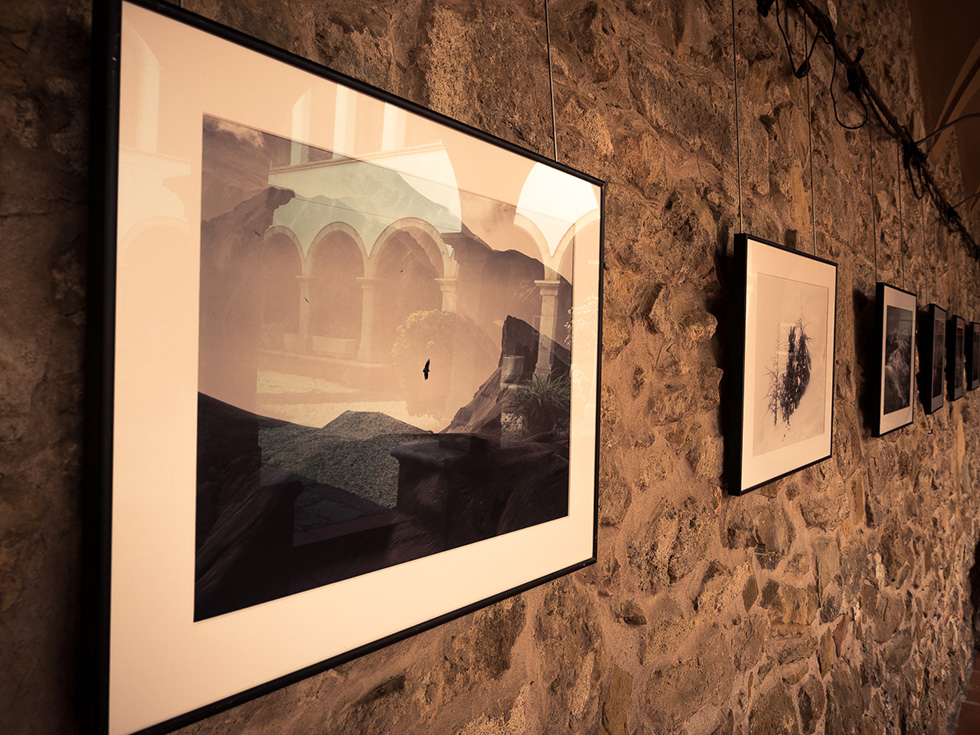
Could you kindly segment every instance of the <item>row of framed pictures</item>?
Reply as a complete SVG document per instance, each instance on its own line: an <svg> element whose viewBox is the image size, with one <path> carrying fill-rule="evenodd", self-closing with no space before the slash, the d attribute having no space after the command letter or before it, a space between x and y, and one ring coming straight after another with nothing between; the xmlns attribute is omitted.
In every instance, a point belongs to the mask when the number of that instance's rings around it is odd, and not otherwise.
<svg viewBox="0 0 980 735"><path fill-rule="evenodd" d="M942 407L947 397L953 402L963 396L965 390L972 391L980 387L980 322L967 322L957 314L947 319L947 311L936 304L930 304L924 315L920 315L924 322L923 334L920 343L920 354L922 362L920 391L926 413L932 413ZM894 291L898 290L879 283L879 294L883 286ZM882 361L888 360L887 355L882 355ZM903 425L912 422L910 418Z"/></svg>
<svg viewBox="0 0 980 735"><path fill-rule="evenodd" d="M95 489L86 520L90 556L87 730L115 735L167 732L588 564L597 557L597 433L600 374L604 182L158 0L114 0L95 4L93 206L92 317L90 486ZM745 235L735 237L742 280L736 418L729 439L729 489L736 495L830 456L833 418L836 264ZM911 420L915 296L880 286L882 434ZM972 365L970 388L980 383L980 328L953 318L951 366L961 364L965 340ZM945 312L935 306L929 365L944 365ZM951 369L954 398L964 386Z"/></svg>
<svg viewBox="0 0 980 735"><path fill-rule="evenodd" d="M836 310L836 264L747 234L735 235L735 281L740 287L733 367L734 405L730 418L726 460L729 492L738 495L830 457L832 448ZM980 324L955 315L948 319L946 310L933 303L920 315L914 294L879 281L876 287L875 412L872 418L872 433L876 438L912 423L917 336L920 356L920 392L926 414L943 407L946 397L954 401L980 386Z"/></svg>

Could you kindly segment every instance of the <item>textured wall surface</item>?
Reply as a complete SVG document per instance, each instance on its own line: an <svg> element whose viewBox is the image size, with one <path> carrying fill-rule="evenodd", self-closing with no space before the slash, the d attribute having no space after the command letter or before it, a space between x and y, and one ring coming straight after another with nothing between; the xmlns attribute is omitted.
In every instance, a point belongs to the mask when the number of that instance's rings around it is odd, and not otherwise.
<svg viewBox="0 0 980 735"><path fill-rule="evenodd" d="M978 392L926 417L917 403L915 424L881 439L871 439L867 404L876 279L891 281L968 319L980 319L978 266L898 176L898 149L875 128L847 131L835 123L829 88L833 67L825 46L816 48L810 84L793 78L774 18L762 19L748 0L737 0L734 59L731 4L717 0L556 0L550 5L559 159L608 181L598 564L187 728L185 733L603 733L608 734L943 733L955 712L972 645L969 573L977 540ZM11 0L0 11L0 486L0 732L73 733L80 585L82 393L85 272L89 18L85 0ZM548 156L552 143L543 3L524 1L186 0L188 8ZM838 261L834 458L740 498L723 493L721 419L732 239L741 198L745 231ZM860 0L833 12L845 47L864 46L867 72L901 120L923 131L905 4ZM958 201L956 161L944 150L930 155L951 200ZM837 69L840 117L854 124L864 114L845 94ZM740 155L736 151L733 63L737 63ZM803 31L795 21L789 28L799 60Z"/></svg>

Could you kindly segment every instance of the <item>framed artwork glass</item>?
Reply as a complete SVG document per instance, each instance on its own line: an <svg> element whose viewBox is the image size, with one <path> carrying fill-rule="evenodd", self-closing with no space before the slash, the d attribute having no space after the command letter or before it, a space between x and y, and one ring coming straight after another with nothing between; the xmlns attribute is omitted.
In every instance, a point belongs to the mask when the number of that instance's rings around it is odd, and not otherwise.
<svg viewBox="0 0 980 735"><path fill-rule="evenodd" d="M921 391L926 414L933 413L944 405L945 392L946 336L946 310L933 303L929 305L924 316L924 326L921 344L923 352L921 362L921 374L924 380Z"/></svg>
<svg viewBox="0 0 980 735"><path fill-rule="evenodd" d="M94 431L95 547L93 730L112 733L169 731L595 561L603 183L597 179L162 2L100 2L96 32L102 119L93 127L100 156L92 187L102 199L93 242L98 277Z"/></svg>
<svg viewBox="0 0 980 735"><path fill-rule="evenodd" d="M832 446L837 264L742 233L735 237L735 251L738 325L733 350L736 388L731 415L727 457L728 492L738 495L831 456Z"/></svg>
<svg viewBox="0 0 980 735"><path fill-rule="evenodd" d="M964 359L965 351L966 329L965 319L955 314L949 321L947 329L947 353L948 389L950 401L958 400L963 396L965 383L965 368Z"/></svg>
<svg viewBox="0 0 980 735"><path fill-rule="evenodd" d="M916 306L916 295L879 281L876 287L877 358L876 363L877 410L873 422L873 436L880 436L911 423L913 419L913 389L915 373L914 357Z"/></svg>
<svg viewBox="0 0 980 735"><path fill-rule="evenodd" d="M967 389L972 391L980 387L980 323L975 322L971 322L967 325L966 340Z"/></svg>

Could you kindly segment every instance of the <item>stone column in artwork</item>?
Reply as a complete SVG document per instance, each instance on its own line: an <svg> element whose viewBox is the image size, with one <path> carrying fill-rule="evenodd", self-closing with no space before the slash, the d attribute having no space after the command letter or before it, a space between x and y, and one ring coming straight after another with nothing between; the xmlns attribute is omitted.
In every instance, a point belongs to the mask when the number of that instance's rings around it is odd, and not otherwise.
<svg viewBox="0 0 980 735"><path fill-rule="evenodd" d="M452 401L460 404L472 397L459 395L459 390L467 391L463 386L471 382L473 371L472 359L465 348L455 350L450 365L449 386L447 393ZM442 298L441 311L455 314L457 310L457 292L458 282L456 278L435 278L442 292ZM462 340L458 339L458 335L454 335L454 343L457 348L462 344ZM457 330L459 326L458 319L456 325Z"/></svg>
<svg viewBox="0 0 980 735"><path fill-rule="evenodd" d="M357 358L358 362L371 362L373 357L373 340L374 318L375 292L379 279L367 277L360 277L356 279L360 282L362 289L362 323Z"/></svg>
<svg viewBox="0 0 980 735"><path fill-rule="evenodd" d="M488 260L488 248L462 233L445 233L442 237L445 242L452 247L452 258L455 265L449 272L455 274L454 278L438 279L443 295L443 309L458 314L457 327L464 322L486 327L481 320L483 307L482 298L484 287L484 267ZM452 391L448 400L451 405L462 406L470 402L479 387L487 378L486 368L476 365L476 354L463 346L465 341L461 333L455 340L456 347L453 360Z"/></svg>
<svg viewBox="0 0 980 735"><path fill-rule="evenodd" d="M550 374L552 359L552 348L557 330L558 311L557 306L560 280L535 280L542 298L537 361L535 368L535 375L542 378Z"/></svg>
<svg viewBox="0 0 980 735"><path fill-rule="evenodd" d="M309 276L297 276L297 280L299 285L299 314L298 337L297 351L307 353L311 351L311 336L310 332L311 310L310 295L313 278Z"/></svg>
<svg viewBox="0 0 980 735"><path fill-rule="evenodd" d="M452 293L453 305L451 311L462 314L480 323L482 303L481 305L483 271L488 258L486 248L462 233L447 233L442 236L444 241L453 248L453 259L457 265L456 284ZM446 290L443 294L444 304L446 300Z"/></svg>
<svg viewBox="0 0 980 735"><path fill-rule="evenodd" d="M458 282L456 278L435 278L442 292L442 300L441 311L455 313L457 300Z"/></svg>

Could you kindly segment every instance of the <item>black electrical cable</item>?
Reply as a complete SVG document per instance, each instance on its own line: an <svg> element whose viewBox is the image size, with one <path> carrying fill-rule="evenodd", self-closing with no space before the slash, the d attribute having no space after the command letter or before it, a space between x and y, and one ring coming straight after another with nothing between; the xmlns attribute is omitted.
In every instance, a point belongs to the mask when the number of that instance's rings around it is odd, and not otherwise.
<svg viewBox="0 0 980 735"><path fill-rule="evenodd" d="M803 62L797 67L793 58L793 52L785 29L781 21L780 14L779 1L775 0L776 15L777 25L783 38L791 64L794 69L794 75L800 78L808 76L810 69L810 61L818 40L822 40L833 49L833 44L826 33L834 34L829 19L825 19L826 29L817 25L814 38ZM838 62L838 55L834 52L834 62L830 90L835 119L840 126L849 130L858 130L866 125L870 116L867 105L860 94L860 88L854 93L864 110L864 120L856 125L849 125L843 122L840 117L834 89ZM806 25L806 17L801 21Z"/></svg>
<svg viewBox="0 0 980 735"><path fill-rule="evenodd" d="M907 156L903 156L903 166L908 177L913 195L917 200L921 200L925 195L925 186L921 171L918 164L913 165L912 160ZM916 177L919 181L918 188L916 185Z"/></svg>
<svg viewBox="0 0 980 735"><path fill-rule="evenodd" d="M926 157L918 148L918 144L963 119L971 117L980 117L980 113L971 113L951 122L917 142L889 109L868 79L860 64L863 48L853 58L838 42L830 19L809 0L786 0L787 24L789 7L799 8L803 16L802 21L805 27L808 17L817 30L808 51L804 41L805 58L798 67L795 62L792 48L782 21L778 0L757 0L759 12L766 17L771 6L775 4L777 25L784 41L794 75L798 78L806 77L810 70L809 62L818 39L822 37L832 48L835 58L834 75L838 58L847 67L848 87L865 109L866 119L857 127L845 125L839 118L833 86L835 81L832 76L831 91L836 121L847 130L865 126L872 114L886 132L905 149L905 168L915 197L921 201L927 194L949 229L957 229L971 252L980 261L980 248L940 191L927 165Z"/></svg>
<svg viewBox="0 0 980 735"><path fill-rule="evenodd" d="M967 202L980 196L980 192L978 192L962 200L956 204L952 207L954 210L963 204Z"/></svg>
<svg viewBox="0 0 980 735"><path fill-rule="evenodd" d="M775 14L777 25L785 44L790 63L790 65L794 71L797 67L794 58L792 48L787 35L786 31L783 26L780 16L780 4L778 0L775 0Z"/></svg>
<svg viewBox="0 0 980 735"><path fill-rule="evenodd" d="M834 54L834 60L832 77L830 85L830 94L833 105L834 116L838 124L842 127L848 130L857 130L863 128L868 122L870 115L866 104L860 95L856 95L859 102L861 103L865 113L864 120L859 124L851 126L843 122L839 116L837 104L834 89L838 59L836 54Z"/></svg>
<svg viewBox="0 0 980 735"><path fill-rule="evenodd" d="M914 143L917 146L952 126L964 120L972 118L980 118L980 113L969 113L947 123Z"/></svg>
<svg viewBox="0 0 980 735"><path fill-rule="evenodd" d="M785 44L793 71L795 77L802 79L809 74L810 66L810 60L814 51L817 42L821 37L821 30L817 28L813 41L810 45L809 51L806 51L804 59L798 67L794 62L792 49L786 32L780 18L780 8L779 1L775 0L775 13L777 24ZM806 26L806 19L805 15L801 22ZM806 43L804 43L804 51L806 48ZM788 10L786 12L788 21ZM830 45L829 39L827 42Z"/></svg>

